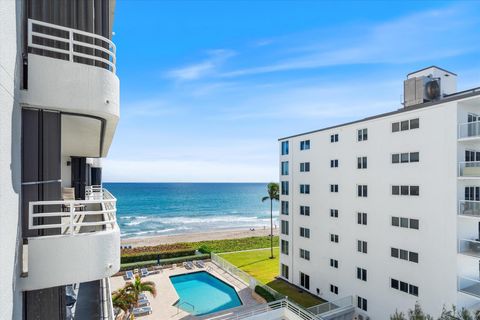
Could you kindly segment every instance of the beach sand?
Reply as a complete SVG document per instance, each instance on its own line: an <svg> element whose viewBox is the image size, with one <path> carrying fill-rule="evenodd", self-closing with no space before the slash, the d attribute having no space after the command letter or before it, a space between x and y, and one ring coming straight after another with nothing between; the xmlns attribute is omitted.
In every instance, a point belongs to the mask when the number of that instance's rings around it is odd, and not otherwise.
<svg viewBox="0 0 480 320"><path fill-rule="evenodd" d="M265 229L255 229L255 231L251 231L247 229L215 230L196 233L189 233L173 235L164 235L147 237L131 238L126 238L121 240L121 245L131 245L135 247L142 246L153 246L163 244L171 244L181 242L194 242L210 240L236 239L257 236L268 236L270 233L270 228ZM278 235L278 228L273 230L274 235Z"/></svg>

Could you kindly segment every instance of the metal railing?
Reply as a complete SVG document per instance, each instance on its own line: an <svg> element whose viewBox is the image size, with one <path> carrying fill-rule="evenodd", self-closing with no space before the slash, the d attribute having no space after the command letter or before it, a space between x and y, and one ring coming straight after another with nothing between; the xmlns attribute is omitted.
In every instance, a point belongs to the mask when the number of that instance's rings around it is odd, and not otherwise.
<svg viewBox="0 0 480 320"><path fill-rule="evenodd" d="M458 214L460 215L474 217L479 217L480 219L480 201L460 200L459 203L459 209Z"/></svg>
<svg viewBox="0 0 480 320"><path fill-rule="evenodd" d="M458 125L458 139L462 138L479 137L480 135L480 121L474 121L476 122L472 122L462 123Z"/></svg>
<svg viewBox="0 0 480 320"><path fill-rule="evenodd" d="M467 294L480 298L480 280L476 279L472 279L465 277L458 277L457 279L457 283L458 291Z"/></svg>
<svg viewBox="0 0 480 320"><path fill-rule="evenodd" d="M214 253L211 253L211 261L220 268L231 275L240 280L248 286L253 290L254 290L256 286L260 286L271 294L272 294L275 299L282 299L286 296L280 293L268 286L260 282L256 279L240 269L235 266L226 260Z"/></svg>
<svg viewBox="0 0 480 320"><path fill-rule="evenodd" d="M101 199L76 200L33 201L29 202L29 216L28 227L30 231L38 230L46 232L56 230L55 234L70 235L75 235L84 231L91 232L95 232L114 229L116 222L116 199L108 190L103 189Z"/></svg>
<svg viewBox="0 0 480 320"><path fill-rule="evenodd" d="M116 48L114 43L109 39L96 34L36 20L28 19L28 47L46 52L60 59L72 62L87 64L101 67L110 71L116 74Z"/></svg>
<svg viewBox="0 0 480 320"><path fill-rule="evenodd" d="M331 302L327 302L307 308L308 311L312 313L317 315L321 314L342 308L350 307L353 306L353 298L352 296L348 296Z"/></svg>
<svg viewBox="0 0 480 320"><path fill-rule="evenodd" d="M317 315L315 315L292 302L286 299L281 299L270 303L252 307L240 310L237 312L230 312L224 315L219 315L206 319L225 320L234 320L247 319L251 317L256 316L263 314L266 315L261 319L268 319L267 313L274 311L281 311L283 316L287 310L296 315L298 319L307 320L322 320L323 318ZM278 319L276 317L271 319Z"/></svg>
<svg viewBox="0 0 480 320"><path fill-rule="evenodd" d="M94 199L96 200L103 199L103 187L100 185L94 185L90 186L86 186L85 189L85 198L88 200Z"/></svg>
<svg viewBox="0 0 480 320"><path fill-rule="evenodd" d="M479 177L480 179L480 161L469 161L465 162L459 162L459 171L458 173L459 177Z"/></svg>

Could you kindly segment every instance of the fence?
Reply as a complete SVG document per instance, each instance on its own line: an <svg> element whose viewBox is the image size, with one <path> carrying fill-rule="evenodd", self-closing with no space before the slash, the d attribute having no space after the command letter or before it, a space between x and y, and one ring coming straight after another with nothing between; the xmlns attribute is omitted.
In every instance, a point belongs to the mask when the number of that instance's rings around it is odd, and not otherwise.
<svg viewBox="0 0 480 320"><path fill-rule="evenodd" d="M256 286L260 286L271 294L277 300L285 298L285 296L270 287L263 284L256 279L245 272L241 270L229 262L214 253L211 253L211 261L214 263L220 268L243 282L247 285L253 290L254 290Z"/></svg>

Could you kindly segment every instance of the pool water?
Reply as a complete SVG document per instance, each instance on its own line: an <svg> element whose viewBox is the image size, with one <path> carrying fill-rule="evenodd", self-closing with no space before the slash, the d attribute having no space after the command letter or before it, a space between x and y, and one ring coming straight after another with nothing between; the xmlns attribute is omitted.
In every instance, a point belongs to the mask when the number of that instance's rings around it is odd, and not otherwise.
<svg viewBox="0 0 480 320"><path fill-rule="evenodd" d="M201 271L182 275L171 276L170 280L177 292L179 300L176 304L179 308L191 314L199 316L208 314L228 309L242 305L242 303L234 288L205 271Z"/></svg>

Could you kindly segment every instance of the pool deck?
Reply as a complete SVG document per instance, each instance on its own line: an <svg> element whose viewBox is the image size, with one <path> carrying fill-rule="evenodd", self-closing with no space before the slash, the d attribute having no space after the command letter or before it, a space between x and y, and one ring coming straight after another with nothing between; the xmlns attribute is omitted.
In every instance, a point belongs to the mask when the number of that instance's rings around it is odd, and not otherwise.
<svg viewBox="0 0 480 320"><path fill-rule="evenodd" d="M153 313L149 315L138 317L135 319L154 320L170 319L174 320L181 319L189 320L198 319L205 319L210 318L217 314L222 314L228 311L226 310L205 316L196 317L178 308L173 305L179 298L176 291L169 278L170 276L183 274L201 271L205 271L224 281L234 287L241 300L244 305L227 310L229 311L239 311L244 308L261 304L252 295L252 290L244 283L221 269L211 262L205 262L205 268L195 268L188 270L182 266L178 266L173 269L169 268L163 269L160 273L147 276L144 280L152 281L156 284L157 294L155 298L149 293L147 293ZM124 286L126 282L122 276L111 277L111 286L112 290L116 290Z"/></svg>

